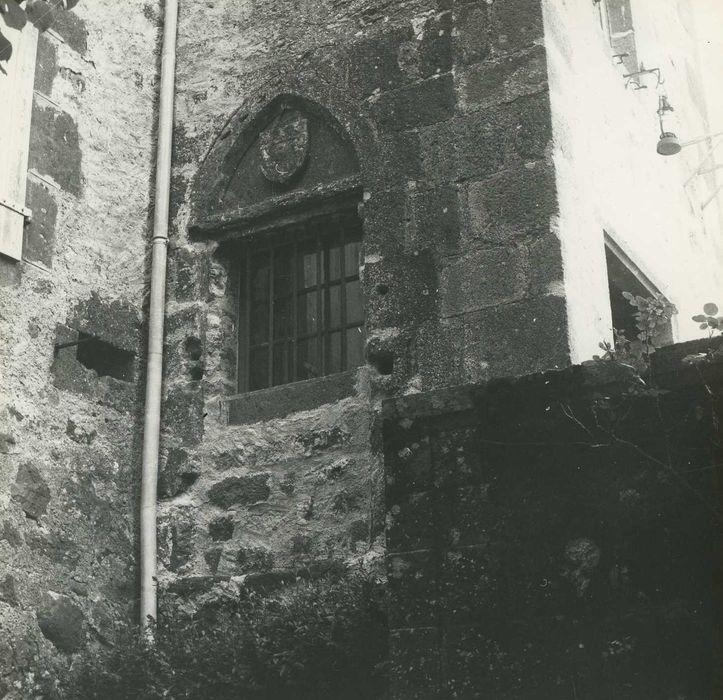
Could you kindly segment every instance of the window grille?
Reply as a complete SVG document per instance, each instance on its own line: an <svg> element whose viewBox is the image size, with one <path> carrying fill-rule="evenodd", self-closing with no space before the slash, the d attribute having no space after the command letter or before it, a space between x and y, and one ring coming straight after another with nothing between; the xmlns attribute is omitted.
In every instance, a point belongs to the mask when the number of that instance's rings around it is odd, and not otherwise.
<svg viewBox="0 0 723 700"><path fill-rule="evenodd" d="M245 392L336 373L357 367L363 363L364 335L364 308L359 276L361 244L361 222L351 215L289 227L258 240L242 243L239 314L238 391Z"/></svg>

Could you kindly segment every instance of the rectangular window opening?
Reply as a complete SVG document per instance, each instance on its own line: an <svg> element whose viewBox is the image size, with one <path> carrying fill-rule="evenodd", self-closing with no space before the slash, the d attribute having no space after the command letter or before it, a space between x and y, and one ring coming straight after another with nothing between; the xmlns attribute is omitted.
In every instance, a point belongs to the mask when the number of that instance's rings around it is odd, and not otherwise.
<svg viewBox="0 0 723 700"><path fill-rule="evenodd" d="M353 215L315 222L277 232L261 240L244 242L240 250L239 346L238 390L242 393L346 371L363 364L364 330L364 303L360 286L361 222Z"/></svg>

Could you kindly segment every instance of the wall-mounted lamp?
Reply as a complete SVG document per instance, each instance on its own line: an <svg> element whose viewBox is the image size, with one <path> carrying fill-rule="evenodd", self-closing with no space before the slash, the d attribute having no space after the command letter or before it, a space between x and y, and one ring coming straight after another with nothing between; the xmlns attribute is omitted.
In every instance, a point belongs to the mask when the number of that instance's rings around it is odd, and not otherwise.
<svg viewBox="0 0 723 700"><path fill-rule="evenodd" d="M660 134L657 146L657 152L661 155L667 156L676 154L681 151L682 146L678 138L669 125L670 119L674 109L669 102L665 95L659 95L659 104L657 112L660 126Z"/></svg>

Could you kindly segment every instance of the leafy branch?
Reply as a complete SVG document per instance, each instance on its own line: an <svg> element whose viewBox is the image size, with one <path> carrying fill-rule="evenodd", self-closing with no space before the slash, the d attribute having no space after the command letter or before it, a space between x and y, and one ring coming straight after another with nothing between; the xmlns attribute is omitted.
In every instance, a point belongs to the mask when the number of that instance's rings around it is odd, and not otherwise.
<svg viewBox="0 0 723 700"><path fill-rule="evenodd" d="M0 0L0 14L6 27L20 31L25 27L29 20L40 31L45 31L52 26L56 18L58 10L69 10L76 6L80 0ZM0 29L0 62L9 61L12 56L13 50L12 44Z"/></svg>

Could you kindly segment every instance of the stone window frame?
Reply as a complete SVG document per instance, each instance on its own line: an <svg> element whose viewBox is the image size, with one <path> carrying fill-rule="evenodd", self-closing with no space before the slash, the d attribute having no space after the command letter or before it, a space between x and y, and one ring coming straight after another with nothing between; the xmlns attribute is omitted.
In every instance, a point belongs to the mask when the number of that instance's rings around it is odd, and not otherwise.
<svg viewBox="0 0 723 700"><path fill-rule="evenodd" d="M338 213L313 217L273 229L260 236L242 239L238 249L237 360L236 384L239 394L248 393L354 370L363 364L363 339L366 304L360 289L361 247L363 243L363 223L356 213L342 208ZM268 311L265 335L255 344L252 338L253 324L251 281L254 271L251 266L252 257L269 252ZM284 296L291 301L290 327L281 338L276 337L278 314L274 306L279 300L274 291L274 263L278 250L291 248L291 275L290 292ZM319 365L317 376L300 376L298 352L304 341L316 344ZM298 280L300 257L305 251L298 246L313 241L314 266L314 283L303 289ZM311 297L316 306L317 320L314 328L302 330L298 309L301 296ZM264 386L254 386L251 374L251 354L258 351L266 356L267 378L259 382ZM361 357L349 358L348 339L355 330L362 333ZM353 272L346 269L345 245L358 242L357 266ZM329 250L341 246L339 276L331 277L329 271ZM283 380L277 382L275 352L282 343L286 366ZM331 318L333 308L331 292L338 289L339 297L338 323ZM359 292L359 304L347 304L349 291L355 282ZM339 354L337 368L333 365L332 338L338 334ZM353 315L351 319L347 316L350 305Z"/></svg>
<svg viewBox="0 0 723 700"><path fill-rule="evenodd" d="M235 212L233 219L216 226L210 221L205 224L205 232L217 240L220 246L226 248L225 256L230 264L231 291L235 307L234 318L240 319L240 299L241 246L269 239L288 229L309 226L315 221L341 217L354 217L359 230L361 243L359 276L361 281L361 260L363 260L364 224L362 213L363 191L358 177L352 177L337 182L326 188L283 195L247 209ZM239 375L239 357L237 353L236 374L232 379L238 393L224 396L221 401L226 421L229 425L240 425L283 417L296 412L313 409L325 404L337 402L358 393L359 375L365 364L338 372L254 390L240 390ZM240 324L236 324L234 345L238 353ZM362 295L365 319L367 301Z"/></svg>

